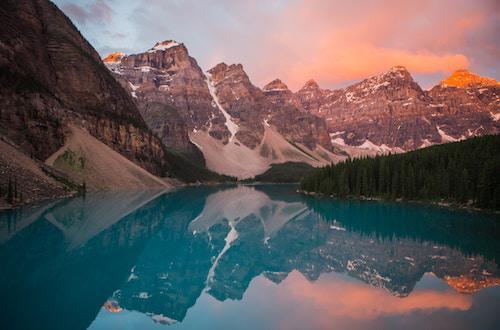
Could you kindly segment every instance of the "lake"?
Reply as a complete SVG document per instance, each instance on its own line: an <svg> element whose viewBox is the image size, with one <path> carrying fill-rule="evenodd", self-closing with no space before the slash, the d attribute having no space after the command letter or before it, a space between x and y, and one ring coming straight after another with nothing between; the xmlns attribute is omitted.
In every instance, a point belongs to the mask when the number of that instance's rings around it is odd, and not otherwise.
<svg viewBox="0 0 500 330"><path fill-rule="evenodd" d="M297 194L293 185L236 186L221 187L192 187L165 193L156 191L93 194L0 213L0 328L9 329L344 329L500 329L500 219L496 215L410 204L315 198Z"/></svg>

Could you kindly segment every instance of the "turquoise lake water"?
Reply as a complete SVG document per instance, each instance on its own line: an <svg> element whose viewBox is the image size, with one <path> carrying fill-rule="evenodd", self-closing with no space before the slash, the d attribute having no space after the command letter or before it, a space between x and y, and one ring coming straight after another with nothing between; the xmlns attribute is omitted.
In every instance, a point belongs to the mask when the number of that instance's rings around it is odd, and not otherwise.
<svg viewBox="0 0 500 330"><path fill-rule="evenodd" d="M84 197L51 202L38 206L0 213L0 329L6 329L304 329L500 329L500 219L495 215L408 204L314 198L296 194L296 186L280 185L257 186L195 187L164 193L156 191L90 194Z"/></svg>

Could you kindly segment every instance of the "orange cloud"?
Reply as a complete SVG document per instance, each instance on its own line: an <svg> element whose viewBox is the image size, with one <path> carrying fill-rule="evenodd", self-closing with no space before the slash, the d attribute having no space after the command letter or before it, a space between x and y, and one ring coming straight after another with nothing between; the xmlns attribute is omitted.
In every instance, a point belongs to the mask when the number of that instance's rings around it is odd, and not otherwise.
<svg viewBox="0 0 500 330"><path fill-rule="evenodd" d="M301 66L297 66L285 71L287 73L282 77L293 86L301 86L304 82L304 77L313 77L324 84L333 84L347 80L361 79L387 70L391 67L397 65L403 65L412 73L434 73L439 72L445 74L459 68L466 68L470 65L467 57L461 54L436 54L425 50L421 51L413 52L402 49L381 48L370 45L351 45L346 48L337 48L334 44L330 47L324 49L316 55L312 57L306 65Z"/></svg>
<svg viewBox="0 0 500 330"><path fill-rule="evenodd" d="M55 0L77 22L91 40L97 40L96 46L106 45L105 56L111 50L121 50L125 47L134 52L142 52L159 40L174 39L184 42L205 71L220 62L242 63L253 82L260 87L276 78L282 78L292 90L298 89L310 78L316 79L321 86L332 88L347 85L352 82L386 70L395 65L405 65L425 87L437 82L456 69L470 69L481 75L498 78L500 51L498 33L500 7L498 0L426 0L412 1L390 0L295 0L291 1L269 0L264 3L256 0L185 1L138 0L129 6L120 6L117 2L89 1L90 5L82 5L80 0ZM120 31L126 38L117 38L108 31ZM101 4L108 4L112 9L107 8Z"/></svg>
<svg viewBox="0 0 500 330"><path fill-rule="evenodd" d="M274 78L277 71L282 79L293 89L300 88L307 79L313 78L319 81L321 85L333 85L346 81L359 80L384 71L395 65L403 65L413 74L430 74L439 73L446 74L459 68L468 68L471 60L463 53L450 50L443 50L450 39L457 43L463 43L465 32L481 25L485 15L474 13L468 16L441 14L440 20L433 16L427 21L427 13L432 12L433 1L405 2L388 0L378 2L361 2L345 3L318 1L299 1L285 11L273 28L266 34L263 49L267 55L261 61L258 67L250 68L256 73L257 83L261 85Z"/></svg>

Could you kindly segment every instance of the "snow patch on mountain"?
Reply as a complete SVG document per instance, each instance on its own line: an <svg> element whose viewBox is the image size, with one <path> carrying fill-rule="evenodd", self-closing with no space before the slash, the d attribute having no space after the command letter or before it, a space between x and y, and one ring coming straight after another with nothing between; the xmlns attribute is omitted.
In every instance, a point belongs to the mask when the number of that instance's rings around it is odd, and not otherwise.
<svg viewBox="0 0 500 330"><path fill-rule="evenodd" d="M499 121L500 119L500 112L495 114L491 112L490 111L491 116L494 121Z"/></svg>
<svg viewBox="0 0 500 330"><path fill-rule="evenodd" d="M427 139L423 139L422 142L423 143L419 146L419 150L421 148L425 148L433 145L434 144Z"/></svg>
<svg viewBox="0 0 500 330"><path fill-rule="evenodd" d="M172 40L168 40L170 41L159 42L152 48L147 52L149 53L153 53L157 51L164 51L171 48L176 47L180 45L178 42Z"/></svg>
<svg viewBox="0 0 500 330"><path fill-rule="evenodd" d="M226 121L225 124L231 134L230 141L231 142L233 141L235 136L239 129L238 125L233 122L232 118L228 112L223 108L219 101L219 99L216 93L216 88L212 80L211 74L210 73L206 73L206 82L210 93L212 97L216 107L219 109L225 118Z"/></svg>
<svg viewBox="0 0 500 330"><path fill-rule="evenodd" d="M441 126L436 126L436 128L438 132L441 137L442 142L444 143L449 142L454 142L459 140L447 134L439 127Z"/></svg>
<svg viewBox="0 0 500 330"><path fill-rule="evenodd" d="M273 89L264 89L263 91L264 93L273 92L279 92L286 91L289 89L279 88L275 88Z"/></svg>
<svg viewBox="0 0 500 330"><path fill-rule="evenodd" d="M343 138L339 137L335 138L332 138L331 141L332 143L337 144L341 146L346 146L346 144Z"/></svg>
<svg viewBox="0 0 500 330"><path fill-rule="evenodd" d="M129 85L132 90L131 95L133 96L131 97L137 98L136 91L140 86L141 85L134 85L133 83L129 82Z"/></svg>
<svg viewBox="0 0 500 330"><path fill-rule="evenodd" d="M401 152L403 151L399 148L392 148L384 144L378 145L374 144L374 143L367 139L357 148L364 149L366 149L375 151L379 153L383 153L396 152Z"/></svg>

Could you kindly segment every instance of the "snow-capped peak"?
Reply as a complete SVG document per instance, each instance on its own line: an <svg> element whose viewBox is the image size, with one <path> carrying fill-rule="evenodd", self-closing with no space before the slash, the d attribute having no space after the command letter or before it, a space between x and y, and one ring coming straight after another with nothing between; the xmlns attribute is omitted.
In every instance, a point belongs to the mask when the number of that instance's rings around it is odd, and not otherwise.
<svg viewBox="0 0 500 330"><path fill-rule="evenodd" d="M147 52L149 52L164 51L171 48L176 47L181 45L181 44L173 40L165 40L167 41L158 42L155 44L156 45Z"/></svg>

